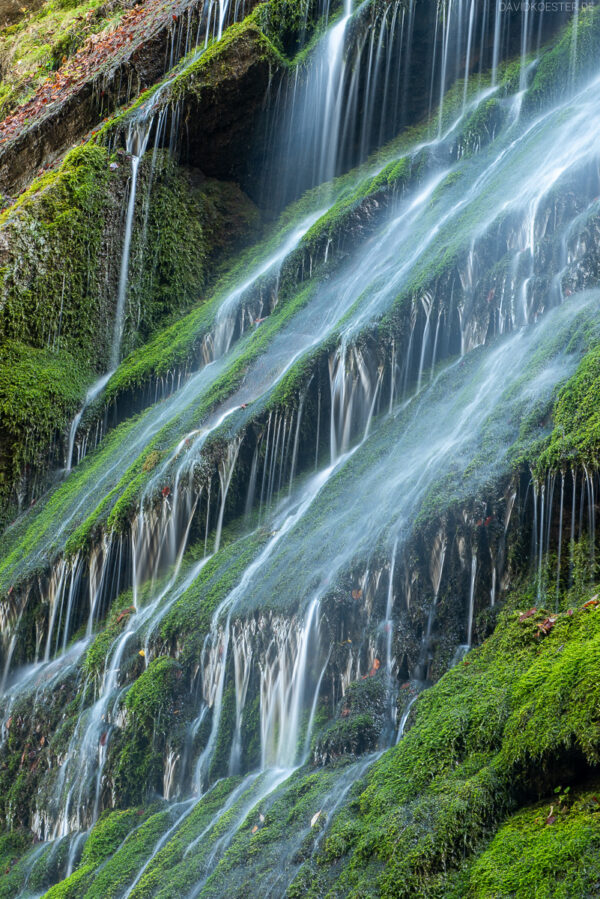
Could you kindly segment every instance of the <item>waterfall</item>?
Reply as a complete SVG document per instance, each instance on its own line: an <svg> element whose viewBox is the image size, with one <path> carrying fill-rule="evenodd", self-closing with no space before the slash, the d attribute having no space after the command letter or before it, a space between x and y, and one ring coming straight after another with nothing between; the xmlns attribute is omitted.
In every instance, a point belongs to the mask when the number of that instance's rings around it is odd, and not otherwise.
<svg viewBox="0 0 600 899"><path fill-rule="evenodd" d="M405 731L406 724L412 708L412 707L418 697L418 693L410 699L401 717L399 726L397 734L396 743L398 743L404 735Z"/></svg>
<svg viewBox="0 0 600 899"><path fill-rule="evenodd" d="M87 391L84 403L82 407L75 416L70 426L65 464L65 470L67 473L71 471L73 464L73 457L75 445L75 440L81 420L85 411L103 391L113 373L113 369L99 378Z"/></svg>
<svg viewBox="0 0 600 899"><path fill-rule="evenodd" d="M290 769L297 763L299 751L301 715L306 703L306 695L309 689L309 667L310 653L315 651L314 642L318 647L319 601L314 599L308 608L303 628L296 636L297 644L292 648L287 632L276 634L274 640L266 654L264 668L261 672L261 728L262 766ZM314 698L309 704L310 711L305 745L310 737L311 725L320 678L318 678ZM307 744L301 754L306 755Z"/></svg>
<svg viewBox="0 0 600 899"><path fill-rule="evenodd" d="M386 667L388 678L391 683L392 669L392 654L393 622L392 615L394 600L393 585L395 571L396 555L399 540L395 539L394 545L391 558L388 589L386 605L385 630L386 632Z"/></svg>
<svg viewBox="0 0 600 899"><path fill-rule="evenodd" d="M472 644L473 628L474 606L475 584L477 569L477 557L475 553L473 553L471 568L471 575L469 593L469 599L467 625L467 644L470 648Z"/></svg>
<svg viewBox="0 0 600 899"><path fill-rule="evenodd" d="M442 609L467 641L444 649L443 668L473 647L477 595L499 603L507 568L501 556L517 491L508 500L503 535L476 540L468 502L509 477L516 447L534 445L520 425L546 417L559 387L575 371L583 350L573 336L584 319L591 335L600 332L597 292L579 293L575 302L543 285L580 265L582 256L568 251L593 203L598 173L581 186L571 209L559 210L551 199L566 177L594 170L600 129L597 81L591 81L577 96L526 117L511 116L498 86L508 33L499 1L439 0L432 60L427 59L424 94L435 96L434 130L408 152L391 148L390 157L368 164L368 178L387 185L370 195L360 173L307 199L255 254L203 301L203 319L193 336L198 355L149 391L157 400L127 419L49 499L51 515L19 522L27 538L40 617L35 658L24 657L34 639L30 628L16 671L10 668L31 610L12 533L7 534L4 576L17 586L3 623L4 730L16 696L43 705L45 692L79 677L45 800L41 790L32 823L38 839L69 840L67 869L74 870L83 835L115 801L120 746L136 723L126 696L164 656L177 667L177 703L168 733L151 737L166 820L119 895L137 897L173 840L181 840L179 863L196 864L185 883L190 897L199 895L237 841L259 832L271 805L295 789L324 720L343 731L340 694L354 681L366 691L385 682L386 728L359 760L318 772L331 782L292 839L291 859L314 830L314 855L332 818L382 749L401 740L416 696L410 696L397 725L395 676L419 688L438 675L432 662ZM347 4L294 79L293 103L286 107L281 142L301 144L305 165L292 175L297 156L291 153L272 206L361 162L402 122L418 4L410 0L378 10ZM158 115L152 104L131 122L126 140L131 163L110 371L92 387L70 429L65 468L73 468L78 427L121 359L139 167ZM533 480L533 566L541 599L556 513L555 478ZM491 144L463 153L463 128L491 97L508 117ZM594 553L596 492L594 471L582 470L579 536L586 524ZM524 11L518 35L522 92L537 20ZM420 515L435 537L423 576L409 566L418 548ZM206 7L206 40L220 38L230 12L227 1ZM351 196L348 246L328 227L348 212L334 203ZM566 474L561 471L556 592L560 585ZM479 59L489 53L492 84L476 94ZM386 193L391 164L406 164L402 188ZM455 120L448 125L447 89L461 77ZM461 509L456 543L443 515L454 507ZM212 814L192 833L195 812L207 808L221 789ZM571 545L575 536L577 473L572 469ZM464 589L450 597L458 556ZM272 890L287 890L287 872L278 872ZM402 661L414 630L419 640ZM364 197L371 201L361 233Z"/></svg>
<svg viewBox="0 0 600 899"><path fill-rule="evenodd" d="M370 305L369 314L375 314L380 304L384 306L397 291L422 253L426 253L433 237L440 233L441 224L446 223L448 227L453 227L456 218L477 195L478 191L484 189L486 185L485 173L477 179L468 194L452 206L445 216L439 217L430 237L420 241L416 239L415 251L407 262L403 262L399 271L392 278L390 270L382 270L380 265L376 265L378 256L380 257L385 246L391 247L403 240L410 240L415 245L415 228L426 209L427 203L444 176L434 178L428 188L407 204L403 214L399 215L387 228L386 243L381 247L377 247L377 252L373 249L359 261L359 271L380 272L382 277L387 277L387 290L378 289ZM170 406L151 411L146 419L140 425L138 433L132 446L127 447L120 460L113 461L109 474L113 477L124 470L131 452L135 452L135 447L141 447L147 438L147 434L168 420L169 416L177 416L195 395L200 396L197 392L206 388L216 374L215 369L204 369L194 378L187 382L179 392ZM343 285L345 292L340 292L337 308L341 311L350 308L360 294L353 285L356 276L354 272L354 277ZM405 376L405 388L411 383L409 379L411 351L411 339L404 355L407 362L404 368ZM580 143L579 151L583 156L588 150L587 135L591 132L587 128L578 139ZM555 182L555 175L543 183L542 188L536 196L542 196ZM58 539L71 519L71 513L65 515L59 526ZM511 146L502 151L508 163L511 147L518 149L521 142L518 138ZM361 322L368 320L368 313L359 314L355 327L359 327ZM490 178L494 173L499 162L495 158L489 167ZM339 373L338 382L342 388L343 366ZM524 197L531 189L532 181L523 192ZM572 132L574 127L572 121L565 127ZM352 426L351 416L346 415L345 421ZM94 489L107 481L101 480L94 484ZM537 127L543 127L545 115ZM292 358L296 358L297 349L292 354ZM331 306L331 311L333 314L335 307ZM344 439L344 432L342 431L342 442ZM536 178L541 174L536 171ZM441 339L438 334L438 344ZM553 165L549 170L554 171ZM442 316L439 309L437 314ZM531 233L530 226L527 233ZM343 364L345 366L346 353ZM360 368L358 359L356 364ZM428 224L424 220L423 225ZM357 285L363 282L357 281ZM113 479L111 486L115 483Z"/></svg>
<svg viewBox="0 0 600 899"><path fill-rule="evenodd" d="M346 343L347 349L334 354L331 371L334 412L331 431L333 437L332 452L333 457L344 450L357 432L366 427L374 406L380 374L370 372L359 352ZM214 369L205 368L181 388L171 404L151 410L146 418L141 420L137 435L125 448L120 459L113 459L107 473L112 478L124 471L133 452L139 452L150 433L171 417L176 420L195 395L200 398L214 376ZM358 266L372 268L377 265L378 255L402 239L407 221L418 221L441 178L435 178L429 187L414 200L407 203L405 211L388 226L384 245L371 250L358 261ZM351 307L359 295L352 272L343 284L344 292L338 292L338 309L342 311ZM183 434L176 453L184 452L183 458L196 458L190 449L199 450L205 443L193 431ZM397 290L402 281L402 271L396 280L388 277L388 291L378 290L371 304L372 312ZM89 493L76 496L77 508L82 508L95 491L115 484L114 480L108 482L102 476L90 486ZM270 470L270 480L266 480L269 468L266 463L263 478L264 491L263 502L267 499L270 482L274 492L275 478L274 470ZM74 512L68 512L61 521L52 536L57 540L68 527ZM429 237L424 238L413 258L428 250ZM153 483L158 485L167 465L159 467ZM412 329L404 359L410 360ZM409 386L408 374L411 367L407 364L405 368L405 388ZM452 207L452 214L459 213L464 200ZM543 184L542 193L556 181L552 178ZM580 148L583 154L587 151L587 139L585 135ZM414 245L415 233L411 227L406 233ZM267 452L271 454L274 450L267 434ZM304 230L305 226L294 234L294 243ZM328 305L326 320L336 307ZM485 179L479 178L478 187L485 186ZM366 315L360 312L356 327ZM402 269L407 272L411 267L402 262ZM299 350L291 346L293 359ZM258 278L266 266L260 266L257 273ZM282 250L284 255L290 244L286 242ZM272 260L278 260L282 253L275 253ZM432 235L439 229L439 217ZM233 415L236 407L234 403L229 411ZM250 396L240 400L240 404L245 403ZM448 215L448 223L452 221L452 215ZM203 431L205 437L211 433ZM274 261L275 268L280 264Z"/></svg>
<svg viewBox="0 0 600 899"><path fill-rule="evenodd" d="M127 294L131 241L133 229L139 165L146 150L153 123L153 117L136 119L129 128L126 138L126 148L131 157L131 172L120 268L117 299L111 354L111 367L113 371L120 361L122 339L124 331L126 298Z"/></svg>
<svg viewBox="0 0 600 899"><path fill-rule="evenodd" d="M409 0L407 10L404 4L395 2L380 10L371 11L369 0L365 0L356 9L346 0L341 17L329 30L307 62L306 69L299 67L289 88L283 115L277 119L273 142L275 147L276 171L275 196L283 200L291 198L305 189L330 180L354 159L353 145L357 145L359 158L364 159L372 149L376 140L380 143L391 137L402 108L401 75L408 67L414 23L414 0ZM375 19L368 31L361 25L372 13ZM298 147L298 134L302 135L302 146ZM356 23L356 35L350 32Z"/></svg>

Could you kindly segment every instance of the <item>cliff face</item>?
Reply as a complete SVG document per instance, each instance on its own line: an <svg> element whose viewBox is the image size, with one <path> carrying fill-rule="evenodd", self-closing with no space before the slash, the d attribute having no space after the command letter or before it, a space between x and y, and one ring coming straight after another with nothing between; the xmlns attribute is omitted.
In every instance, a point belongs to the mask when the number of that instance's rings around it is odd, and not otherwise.
<svg viewBox="0 0 600 899"><path fill-rule="evenodd" d="M212 4L148 2L7 7L1 41L0 185L6 204L0 219L0 823L0 896L94 897L253 896L591 896L597 888L597 582L598 212L598 9L580 10L576 18L495 16L489 3L369 2L356 10L318 3Z"/></svg>

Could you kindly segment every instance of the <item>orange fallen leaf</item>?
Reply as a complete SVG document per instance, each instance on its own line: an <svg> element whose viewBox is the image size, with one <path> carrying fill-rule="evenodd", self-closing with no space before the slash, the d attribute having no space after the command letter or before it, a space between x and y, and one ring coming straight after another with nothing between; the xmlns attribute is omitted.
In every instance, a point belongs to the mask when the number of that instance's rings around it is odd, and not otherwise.
<svg viewBox="0 0 600 899"><path fill-rule="evenodd" d="M519 617L519 622L523 622L534 615L538 609L534 608L530 608L527 612L522 613Z"/></svg>

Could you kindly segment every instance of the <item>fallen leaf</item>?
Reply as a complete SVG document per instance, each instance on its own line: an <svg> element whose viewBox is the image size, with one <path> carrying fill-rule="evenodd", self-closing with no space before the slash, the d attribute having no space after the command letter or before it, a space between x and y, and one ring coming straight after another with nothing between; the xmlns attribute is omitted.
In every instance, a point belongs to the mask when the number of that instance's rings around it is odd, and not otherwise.
<svg viewBox="0 0 600 899"><path fill-rule="evenodd" d="M519 617L519 622L523 622L534 615L538 609L534 608L530 608L527 612L522 613Z"/></svg>

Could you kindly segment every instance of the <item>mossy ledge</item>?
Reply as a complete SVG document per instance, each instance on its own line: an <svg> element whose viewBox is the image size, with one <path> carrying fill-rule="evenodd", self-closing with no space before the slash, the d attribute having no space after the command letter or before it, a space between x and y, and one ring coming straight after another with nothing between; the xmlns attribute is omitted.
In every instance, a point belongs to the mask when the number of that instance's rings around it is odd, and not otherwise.
<svg viewBox="0 0 600 899"><path fill-rule="evenodd" d="M418 699L411 714L412 722L406 736L375 765L362 791L335 820L317 858L298 874L289 896L487 896L530 896L527 885L536 882L536 895L586 897L595 894L599 872L595 851L600 835L599 803L595 793L600 755L597 671L600 649L600 619L596 601L557 613L552 631L546 635L542 623L549 615L542 607L527 617L528 595L515 593L503 614L492 637ZM514 851L519 845L527 855L515 868L507 859L497 866L497 852L506 850L506 838ZM532 866L525 863L553 846L558 854ZM562 852L558 848L562 838L569 841ZM528 811L530 802L541 804ZM580 868L579 852L586 861Z"/></svg>
<svg viewBox="0 0 600 899"><path fill-rule="evenodd" d="M110 365L122 241L120 209L126 198L130 165L123 153L110 154L106 148L89 144L71 151L60 169L41 178L1 217L0 327L4 336L1 395L3 430L0 464L0 521L37 498L46 483L45 472L52 467L63 468L69 424L84 399L87 386ZM123 343L125 351L145 342L161 325L186 311L208 287L219 266L246 242L260 222L257 210L236 184L207 179L201 172L177 166L162 152L141 161L133 237ZM152 178L150 202L144 202Z"/></svg>

